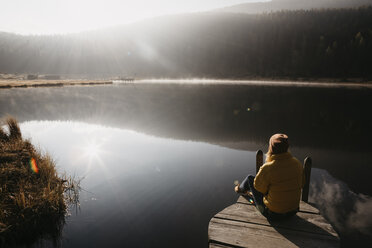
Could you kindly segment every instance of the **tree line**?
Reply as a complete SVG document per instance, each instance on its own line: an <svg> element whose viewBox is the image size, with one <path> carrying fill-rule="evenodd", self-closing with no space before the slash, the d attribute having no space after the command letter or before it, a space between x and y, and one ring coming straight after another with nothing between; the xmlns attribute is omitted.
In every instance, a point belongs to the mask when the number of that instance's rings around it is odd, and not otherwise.
<svg viewBox="0 0 372 248"><path fill-rule="evenodd" d="M7 33L0 33L0 73L20 73L99 76L170 77L250 78L259 77L353 78L372 79L372 7L363 7L356 9L336 9L283 11L260 14L214 13L198 13L160 17L124 26L67 35L41 35L25 36Z"/></svg>

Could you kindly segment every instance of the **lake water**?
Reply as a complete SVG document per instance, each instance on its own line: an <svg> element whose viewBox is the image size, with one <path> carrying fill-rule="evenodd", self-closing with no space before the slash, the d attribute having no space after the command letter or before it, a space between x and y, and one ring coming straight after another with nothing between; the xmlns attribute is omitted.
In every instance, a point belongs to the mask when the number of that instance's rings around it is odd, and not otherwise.
<svg viewBox="0 0 372 248"><path fill-rule="evenodd" d="M310 189L310 202L316 204L340 234L343 246L371 243L372 231L372 188L370 155L372 118L368 111L372 104L372 90L368 88L347 88L239 85L187 84L121 84L108 86L47 88L7 89L0 90L0 117L9 114L15 116L21 123L22 134L55 158L59 172L83 178L79 210L72 210L66 221L60 242L63 247L206 247L208 222L213 215L236 201L237 196L233 191L233 182L255 172L255 151L259 149L266 151L268 138L276 132L286 133L290 136L291 152L302 161L307 156L314 158ZM53 246L50 241L41 241L44 246Z"/></svg>

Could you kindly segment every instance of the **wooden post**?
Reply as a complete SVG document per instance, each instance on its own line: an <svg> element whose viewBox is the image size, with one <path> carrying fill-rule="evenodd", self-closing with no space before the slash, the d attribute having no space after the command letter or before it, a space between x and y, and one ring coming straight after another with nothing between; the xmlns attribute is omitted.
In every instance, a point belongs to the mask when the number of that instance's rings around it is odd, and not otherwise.
<svg viewBox="0 0 372 248"><path fill-rule="evenodd" d="M306 202L307 204L308 200L309 188L310 181L311 169L312 165L312 161L310 157L306 157L304 161L304 169L305 179L305 183L304 187L302 191L302 201Z"/></svg>
<svg viewBox="0 0 372 248"><path fill-rule="evenodd" d="M256 174L257 174L260 168L263 164L263 152L260 150L258 150L256 154Z"/></svg>

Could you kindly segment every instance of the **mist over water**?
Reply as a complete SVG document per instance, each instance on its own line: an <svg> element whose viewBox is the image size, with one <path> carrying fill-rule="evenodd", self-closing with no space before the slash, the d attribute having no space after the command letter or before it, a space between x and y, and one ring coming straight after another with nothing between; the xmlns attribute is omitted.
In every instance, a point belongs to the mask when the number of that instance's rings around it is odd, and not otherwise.
<svg viewBox="0 0 372 248"><path fill-rule="evenodd" d="M34 143L46 150L57 160L58 170L85 178L82 182L81 211L68 217L62 240L63 247L100 246L158 246L205 247L207 243L207 230L209 219L220 210L236 201L237 197L233 191L233 180L240 180L247 174L253 174L255 169L254 153L258 148L266 152L268 139L273 133L281 132L289 134L292 153L302 161L307 155L313 158L313 168L311 180L310 201L316 204L339 233L343 244L364 244L371 241L370 212L372 189L370 179L369 144L372 119L366 112L366 106L372 106L372 89L326 88L259 85L157 84L121 84L109 86L18 89L0 90L0 115L11 114L22 122L21 127L25 137L30 137Z"/></svg>

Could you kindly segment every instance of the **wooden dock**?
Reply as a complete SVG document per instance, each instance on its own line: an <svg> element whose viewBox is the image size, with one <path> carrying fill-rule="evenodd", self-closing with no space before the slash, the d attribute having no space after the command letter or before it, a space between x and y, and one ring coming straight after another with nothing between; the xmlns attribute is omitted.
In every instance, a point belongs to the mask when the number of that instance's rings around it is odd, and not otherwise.
<svg viewBox="0 0 372 248"><path fill-rule="evenodd" d="M308 186L310 178L311 160L305 161L305 167L308 174L306 175L308 182L303 191L302 199L299 210L294 216L284 220L269 220L265 217L244 197L240 196L235 204L229 206L214 216L210 221L208 229L209 248L248 247L340 247L339 236L328 222L320 215L319 210L307 203ZM257 164L262 165L262 152L257 152Z"/></svg>

